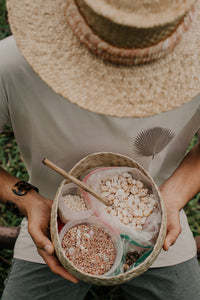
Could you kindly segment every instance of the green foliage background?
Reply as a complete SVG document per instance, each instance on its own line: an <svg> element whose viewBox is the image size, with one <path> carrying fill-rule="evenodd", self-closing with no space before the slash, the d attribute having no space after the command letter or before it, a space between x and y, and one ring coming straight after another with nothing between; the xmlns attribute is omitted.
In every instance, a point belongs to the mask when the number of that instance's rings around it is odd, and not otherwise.
<svg viewBox="0 0 200 300"><path fill-rule="evenodd" d="M0 165L13 175L17 177L21 180L28 180L28 175L25 168L24 164L21 158L11 126L6 126L3 133L0 134ZM188 217L189 223L194 236L200 235L200 193L189 202L185 208L186 213ZM93 287L86 297L86 300L96 299L97 300L102 300L121 299L120 292L117 286L112 288L104 287ZM12 249L4 249L0 251L0 296L3 289L3 282L9 272L13 253ZM10 212L6 210L4 205L0 204L0 226L19 226L22 219L18 217ZM9 25L7 21L7 14L5 4L5 0L0 0L0 40L10 35L10 30ZM191 142L191 144L188 151L198 142L196 135Z"/></svg>

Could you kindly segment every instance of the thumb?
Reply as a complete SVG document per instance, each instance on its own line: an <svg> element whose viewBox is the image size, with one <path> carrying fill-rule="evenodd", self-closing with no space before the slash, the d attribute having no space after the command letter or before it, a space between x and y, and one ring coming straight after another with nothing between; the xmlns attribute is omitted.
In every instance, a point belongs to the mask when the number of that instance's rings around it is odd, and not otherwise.
<svg viewBox="0 0 200 300"><path fill-rule="evenodd" d="M163 247L164 250L167 251L168 251L171 245L173 245L178 237L182 230L181 227L180 222L175 222L177 223L173 223L169 225L168 225L167 229L167 233Z"/></svg>

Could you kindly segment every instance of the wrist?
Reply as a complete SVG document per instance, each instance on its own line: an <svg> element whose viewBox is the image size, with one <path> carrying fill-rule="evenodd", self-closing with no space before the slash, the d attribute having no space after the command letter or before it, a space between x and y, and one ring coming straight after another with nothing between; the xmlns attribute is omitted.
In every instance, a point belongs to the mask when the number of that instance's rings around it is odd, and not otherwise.
<svg viewBox="0 0 200 300"><path fill-rule="evenodd" d="M18 181L12 188L13 193L17 195L18 196L23 196L27 194L30 190L34 190L38 193L39 193L39 189L31 184L24 181Z"/></svg>
<svg viewBox="0 0 200 300"><path fill-rule="evenodd" d="M21 217L22 215L27 216L28 209L31 203L32 200L36 198L42 198L40 197L38 188L24 181L18 181L12 186L11 191L11 196L7 202L6 200L6 206L8 209L13 211L13 213Z"/></svg>
<svg viewBox="0 0 200 300"><path fill-rule="evenodd" d="M169 182L166 182L162 184L159 189L163 200L165 204L166 209L172 211L180 211L185 205L187 201L186 201L184 193L175 185L173 185Z"/></svg>

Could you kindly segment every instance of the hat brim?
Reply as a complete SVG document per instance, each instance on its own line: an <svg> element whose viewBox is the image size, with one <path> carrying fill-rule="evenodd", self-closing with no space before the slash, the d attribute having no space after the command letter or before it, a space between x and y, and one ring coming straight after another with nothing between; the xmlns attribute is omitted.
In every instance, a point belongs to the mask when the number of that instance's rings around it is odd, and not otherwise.
<svg viewBox="0 0 200 300"><path fill-rule="evenodd" d="M174 109L189 101L200 92L200 0L196 4L196 16L191 28L183 37L181 41L172 52L163 58L149 64L137 66L124 66L106 62L93 54L84 46L78 40L67 23L62 8L61 1L48 0L42 1L16 0L7 0L7 5L10 25L18 46L22 54L35 71L54 91L70 101L77 104L83 108L93 112L116 117L144 117L157 114Z"/></svg>

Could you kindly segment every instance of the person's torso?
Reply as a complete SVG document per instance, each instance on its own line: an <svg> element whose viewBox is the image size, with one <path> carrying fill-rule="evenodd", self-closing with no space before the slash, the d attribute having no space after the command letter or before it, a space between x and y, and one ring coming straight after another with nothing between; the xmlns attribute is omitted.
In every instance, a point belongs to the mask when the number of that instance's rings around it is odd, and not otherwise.
<svg viewBox="0 0 200 300"><path fill-rule="evenodd" d="M123 118L103 116L83 109L58 95L49 87L39 77L22 57L19 52L12 37L3 42L8 44L10 52L6 55L13 55L12 59L7 63L11 68L1 75L4 87L6 91L10 119L20 151L30 176L30 182L39 188L41 195L52 199L62 179L59 175L42 164L42 160L46 157L65 170L70 170L74 164L87 155L96 152L113 152L127 155L141 164L155 180L158 186L170 176L182 160L192 138L200 126L200 94L191 101L177 109L151 117L141 118ZM183 230L176 243L166 254L163 250L153 266L160 266L174 264L195 255L195 245L184 214L181 211L181 221ZM26 248L21 249L27 235L27 230L25 229L18 240L15 249L16 257L21 257L20 251L24 252ZM40 261L32 246L34 261ZM27 259L31 256L29 252ZM27 248L30 248L29 242Z"/></svg>

